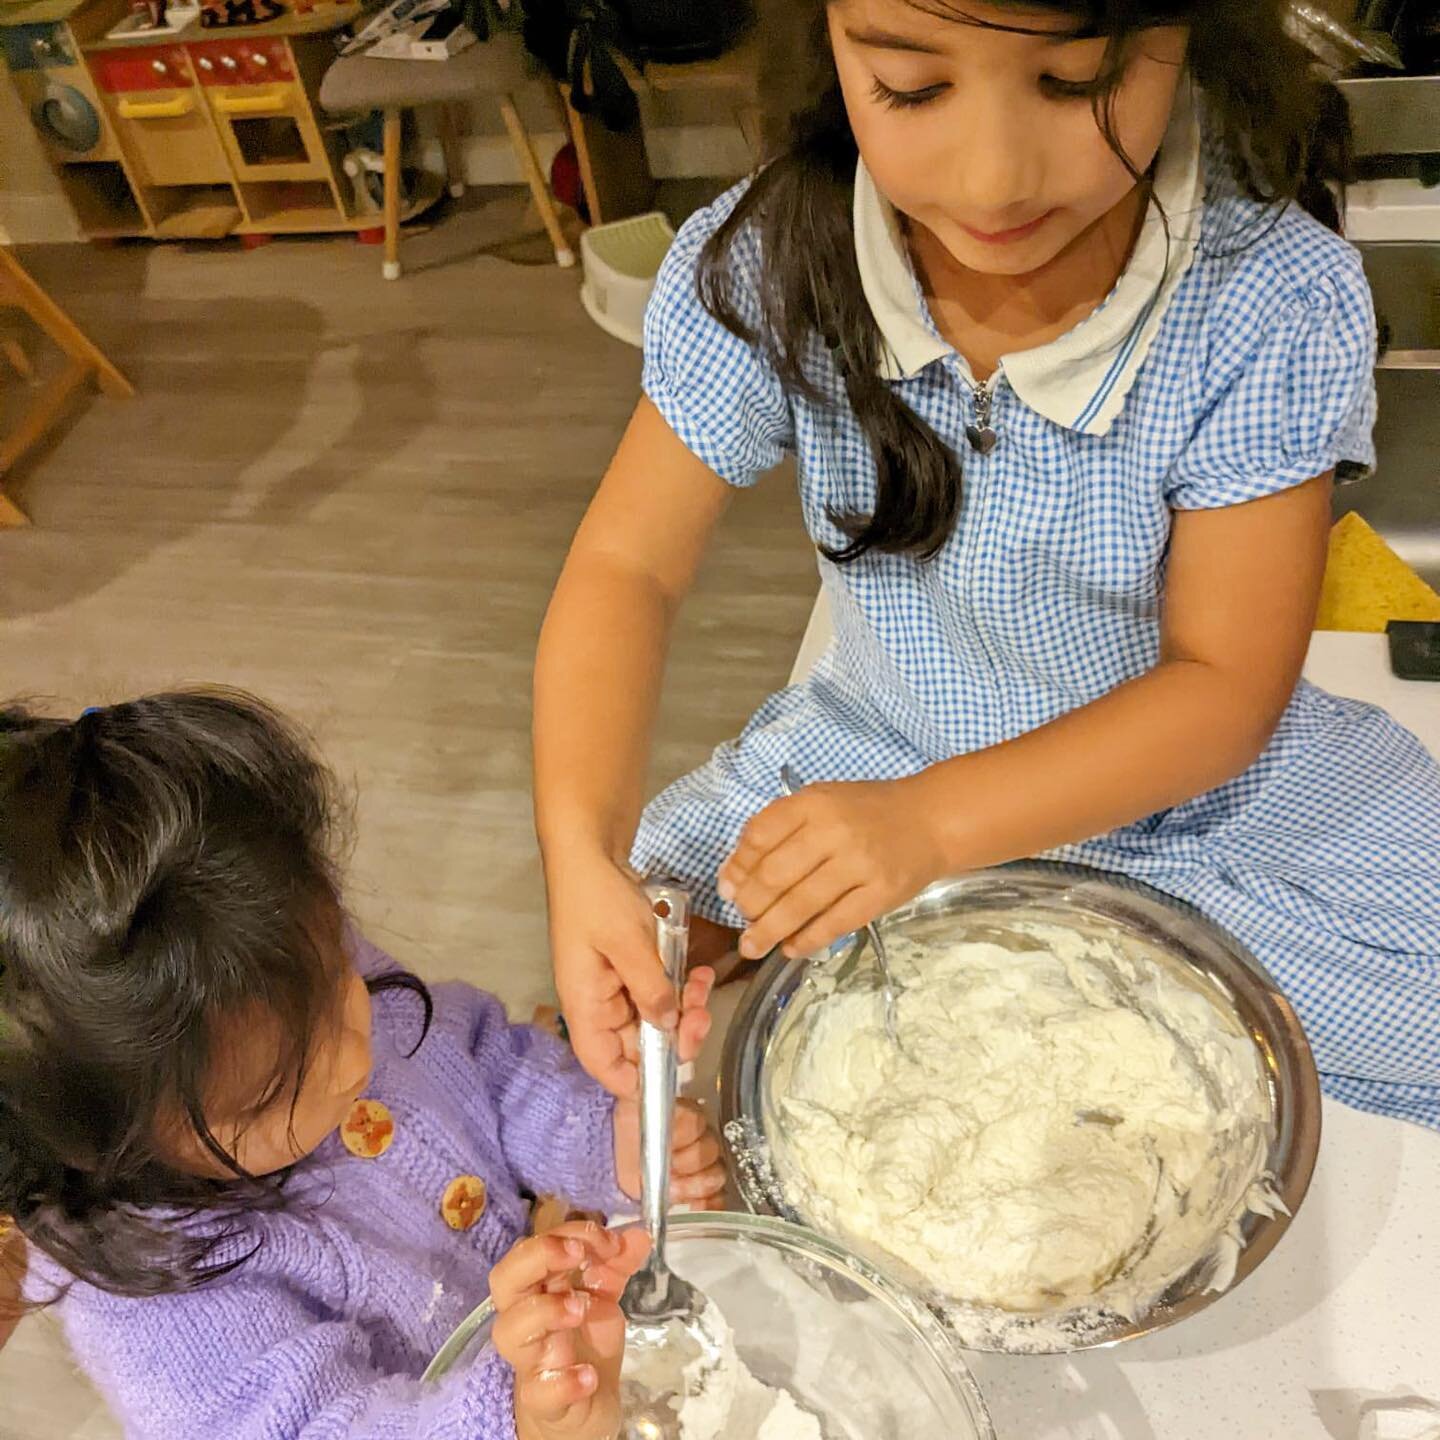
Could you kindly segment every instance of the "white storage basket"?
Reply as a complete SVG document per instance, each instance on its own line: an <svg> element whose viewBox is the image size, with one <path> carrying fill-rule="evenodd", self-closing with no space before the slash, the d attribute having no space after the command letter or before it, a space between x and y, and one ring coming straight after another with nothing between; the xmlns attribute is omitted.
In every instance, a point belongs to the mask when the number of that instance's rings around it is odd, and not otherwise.
<svg viewBox="0 0 1440 1440"><path fill-rule="evenodd" d="M595 227L584 232L580 243L585 276L581 292L584 308L597 325L616 338L638 347L642 345L644 311L660 266L675 234L664 214L653 212Z"/></svg>

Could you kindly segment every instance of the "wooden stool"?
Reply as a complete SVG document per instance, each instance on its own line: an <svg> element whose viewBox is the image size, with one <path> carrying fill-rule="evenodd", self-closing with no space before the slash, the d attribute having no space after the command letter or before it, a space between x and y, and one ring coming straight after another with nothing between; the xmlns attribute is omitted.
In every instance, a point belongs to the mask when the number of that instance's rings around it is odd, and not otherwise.
<svg viewBox="0 0 1440 1440"><path fill-rule="evenodd" d="M381 111L384 117L383 147L385 251L383 273L386 279L399 278L399 200L401 169L401 129L403 112L429 105L440 105L440 130L452 195L464 191L463 169L450 105L482 95L496 98L511 143L561 267L576 264L529 135L515 107L513 94L534 77L536 70L518 35L501 31L487 41L475 44L446 61L378 59L363 55L338 58L326 73L320 86L320 103L331 113Z"/></svg>
<svg viewBox="0 0 1440 1440"><path fill-rule="evenodd" d="M0 247L0 307L12 306L24 311L67 356L67 363L60 373L39 388L11 434L0 437L0 480L52 425L77 387L93 376L103 393L115 397L132 397L135 391L128 381L25 270L9 250ZM27 517L0 492L0 528L27 525ZM4 347L10 364L27 381L29 361L17 344Z"/></svg>

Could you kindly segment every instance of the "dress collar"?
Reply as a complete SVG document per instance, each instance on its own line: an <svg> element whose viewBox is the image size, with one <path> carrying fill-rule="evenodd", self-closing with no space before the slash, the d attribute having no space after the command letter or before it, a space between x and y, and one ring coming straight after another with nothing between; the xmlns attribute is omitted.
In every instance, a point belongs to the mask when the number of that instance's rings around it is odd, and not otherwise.
<svg viewBox="0 0 1440 1440"><path fill-rule="evenodd" d="M1130 259L1107 299L1076 327L1044 345L1002 356L999 368L1025 405L1058 425L1090 435L1105 435L1118 415L1163 320L1165 310L1193 260L1200 227L1204 192L1200 126L1194 97L1188 84L1182 86L1156 167L1153 196ZM884 341L880 373L889 381L907 380L956 351L939 334L929 313L895 209L880 193L862 160L858 162L854 194L854 232L862 287Z"/></svg>

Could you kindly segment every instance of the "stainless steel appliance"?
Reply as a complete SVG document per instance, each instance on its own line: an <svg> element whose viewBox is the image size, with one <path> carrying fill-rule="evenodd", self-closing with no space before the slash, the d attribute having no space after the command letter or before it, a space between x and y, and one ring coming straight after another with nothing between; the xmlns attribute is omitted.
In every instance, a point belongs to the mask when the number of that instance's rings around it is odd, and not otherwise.
<svg viewBox="0 0 1440 1440"><path fill-rule="evenodd" d="M1378 463L1373 475L1336 490L1336 514L1357 511L1432 585L1440 589L1440 182L1440 118L1440 75L1407 74L1341 81L1355 124L1357 153L1373 173L1393 176L1381 182L1391 196L1403 193L1405 205L1389 207L1387 226L1352 222L1374 295L1381 336L1378 376L1379 414L1376 436ZM1430 13L1438 7L1415 6Z"/></svg>

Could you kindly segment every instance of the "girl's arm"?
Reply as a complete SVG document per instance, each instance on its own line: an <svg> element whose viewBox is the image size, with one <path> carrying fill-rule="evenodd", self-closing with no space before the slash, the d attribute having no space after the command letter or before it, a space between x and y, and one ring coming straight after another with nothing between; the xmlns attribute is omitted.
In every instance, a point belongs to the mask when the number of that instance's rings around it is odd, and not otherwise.
<svg viewBox="0 0 1440 1440"><path fill-rule="evenodd" d="M547 613L537 655L534 686L535 809L549 895L553 957L561 1003L577 1052L588 1070L618 1095L634 1092L634 1064L625 1039L636 1009L656 1024L680 1022L656 956L653 918L627 867L628 850L638 823L664 664L674 617L694 580L714 527L725 509L731 489L680 441L647 398L640 402L609 471L578 532ZM686 1019L686 1045L698 1045L705 1017L696 1011Z"/></svg>
<svg viewBox="0 0 1440 1440"><path fill-rule="evenodd" d="M879 784L817 785L767 808L752 820L721 876L721 888L751 921L741 951L757 956L782 943L795 954L810 953L900 903L940 876L1026 857L1108 831L1200 795L1243 772L1262 753L1295 689L1307 651L1324 570L1332 478L1328 474L1276 495L1227 508L1175 512L1164 600L1159 663L1151 671L1090 703L1012 741L944 762L907 779Z"/></svg>

